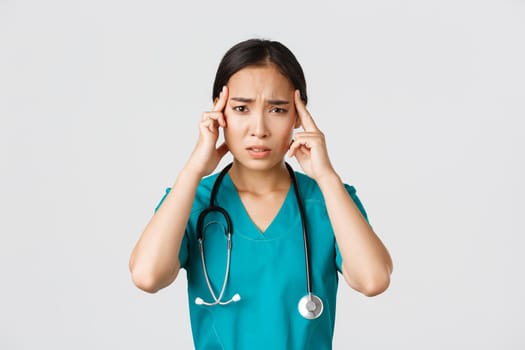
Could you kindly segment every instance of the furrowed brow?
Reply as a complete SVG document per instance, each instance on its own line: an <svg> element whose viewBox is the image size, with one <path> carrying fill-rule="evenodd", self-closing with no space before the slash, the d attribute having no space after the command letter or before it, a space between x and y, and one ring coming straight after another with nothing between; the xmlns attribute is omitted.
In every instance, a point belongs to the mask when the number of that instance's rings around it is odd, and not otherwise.
<svg viewBox="0 0 525 350"><path fill-rule="evenodd" d="M249 103L254 102L254 99L252 98L238 97L231 97L230 100L231 100L244 103ZM290 102L286 100L267 100L267 103L273 105L285 105L290 104Z"/></svg>
<svg viewBox="0 0 525 350"><path fill-rule="evenodd" d="M283 100L267 100L268 104L275 105L285 105L290 103L289 101Z"/></svg>
<svg viewBox="0 0 525 350"><path fill-rule="evenodd" d="M229 98L232 100L245 103L249 103L254 101L254 99L241 97L231 97L233 98Z"/></svg>

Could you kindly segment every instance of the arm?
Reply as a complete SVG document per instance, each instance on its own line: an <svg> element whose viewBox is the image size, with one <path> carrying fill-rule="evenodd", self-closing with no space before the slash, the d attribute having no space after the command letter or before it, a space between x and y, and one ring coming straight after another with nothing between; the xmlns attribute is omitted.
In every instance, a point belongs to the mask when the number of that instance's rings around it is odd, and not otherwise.
<svg viewBox="0 0 525 350"><path fill-rule="evenodd" d="M180 173L175 183L160 207L150 220L132 252L129 263L132 279L137 287L147 292L154 293L172 283L176 278L180 269L179 252L187 223L200 179L214 170L223 156L229 151L225 143L216 148L220 127L226 127L223 110L227 100L228 92L225 86L212 111L203 114L199 127L199 138L196 146L186 165Z"/></svg>
<svg viewBox="0 0 525 350"><path fill-rule="evenodd" d="M345 188L331 164L327 153L324 135L317 127L296 90L295 103L297 115L304 132L296 133L289 152L289 156L295 156L306 174L316 180L324 197L329 217L342 257L342 272L347 283L356 290L368 296L373 296L381 293L388 287L393 266L389 253L362 215Z"/></svg>
<svg viewBox="0 0 525 350"><path fill-rule="evenodd" d="M342 272L346 282L354 289L368 296L373 296L381 293L389 287L390 277L393 267L391 258L386 248L364 218L335 172L318 180L319 185L324 197L329 217L342 258Z"/></svg>
<svg viewBox="0 0 525 350"><path fill-rule="evenodd" d="M150 220L132 252L129 265L133 281L138 288L148 292L153 293L171 284L177 276L180 268L179 252L186 225L199 182L201 177L189 168L183 168L171 190L160 207Z"/></svg>

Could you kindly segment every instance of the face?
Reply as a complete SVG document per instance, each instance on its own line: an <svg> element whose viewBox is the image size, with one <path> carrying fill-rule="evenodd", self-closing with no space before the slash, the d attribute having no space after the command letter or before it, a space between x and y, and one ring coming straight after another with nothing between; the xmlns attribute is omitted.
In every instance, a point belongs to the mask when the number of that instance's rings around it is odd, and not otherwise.
<svg viewBox="0 0 525 350"><path fill-rule="evenodd" d="M282 162L291 142L297 118L294 102L294 88L288 79L284 76L273 66L264 66L262 67L247 67L237 72L231 76L227 84L229 91L227 104L224 110L227 126L224 130L225 140L236 161L249 168L262 170L271 168Z"/></svg>

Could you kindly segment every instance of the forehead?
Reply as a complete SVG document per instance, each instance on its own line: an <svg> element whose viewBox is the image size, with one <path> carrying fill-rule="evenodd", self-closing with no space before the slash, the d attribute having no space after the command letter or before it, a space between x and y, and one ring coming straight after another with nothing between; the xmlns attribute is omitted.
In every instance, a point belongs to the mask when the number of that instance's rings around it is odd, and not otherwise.
<svg viewBox="0 0 525 350"><path fill-rule="evenodd" d="M270 65L271 66L251 66L243 68L230 77L228 84L231 96L238 94L245 94L287 94L293 91L293 87L290 81L274 66ZM250 96L241 96L245 98Z"/></svg>

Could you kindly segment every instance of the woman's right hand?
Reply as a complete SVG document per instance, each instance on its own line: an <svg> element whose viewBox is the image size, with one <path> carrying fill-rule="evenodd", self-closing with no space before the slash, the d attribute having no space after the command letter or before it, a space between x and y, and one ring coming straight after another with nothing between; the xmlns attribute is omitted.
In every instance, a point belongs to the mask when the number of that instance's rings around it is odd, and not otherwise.
<svg viewBox="0 0 525 350"><path fill-rule="evenodd" d="M226 121L223 112L228 100L228 88L224 85L221 92L215 103L212 111L203 113L199 126L199 137L197 143L187 164L192 169L197 172L201 178L211 173L217 166L219 162L229 150L225 142L218 147L216 146L219 135L219 127L226 128Z"/></svg>
<svg viewBox="0 0 525 350"><path fill-rule="evenodd" d="M203 113L199 126L199 135L197 143L188 161L179 174L171 190L149 222L134 249L130 258L129 264L134 283L141 289L153 293L171 284L177 276L180 269L179 253L185 231L201 178L211 173L217 166L222 157L229 151L225 143L217 147L220 127L226 127L226 120L223 112L226 106L228 98L228 89L224 87L216 100L212 111Z"/></svg>

